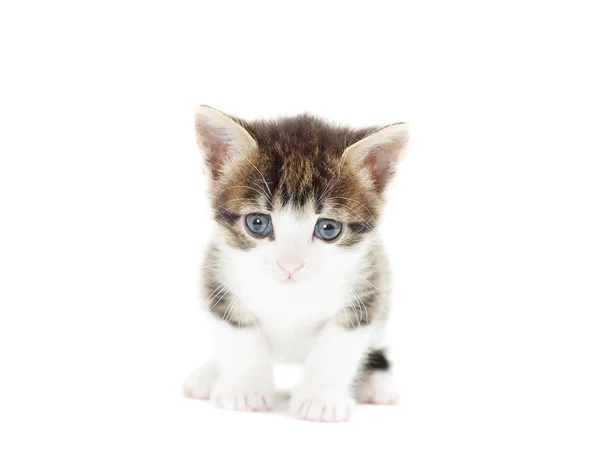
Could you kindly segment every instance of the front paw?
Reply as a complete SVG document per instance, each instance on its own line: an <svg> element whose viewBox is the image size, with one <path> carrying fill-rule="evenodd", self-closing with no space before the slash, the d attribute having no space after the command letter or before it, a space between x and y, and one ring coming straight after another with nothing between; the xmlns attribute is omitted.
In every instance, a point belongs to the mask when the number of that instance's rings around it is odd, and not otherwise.
<svg viewBox="0 0 600 466"><path fill-rule="evenodd" d="M319 391L307 389L297 389L293 395L290 404L290 409L293 415L297 418L303 420L326 422L342 422L350 420L356 402L344 391L335 392Z"/></svg>
<svg viewBox="0 0 600 466"><path fill-rule="evenodd" d="M266 411L271 409L273 402L273 388L272 383L265 381L259 382L242 378L234 379L226 379L220 378L216 383L211 392L210 399L216 406L220 408L244 411Z"/></svg>

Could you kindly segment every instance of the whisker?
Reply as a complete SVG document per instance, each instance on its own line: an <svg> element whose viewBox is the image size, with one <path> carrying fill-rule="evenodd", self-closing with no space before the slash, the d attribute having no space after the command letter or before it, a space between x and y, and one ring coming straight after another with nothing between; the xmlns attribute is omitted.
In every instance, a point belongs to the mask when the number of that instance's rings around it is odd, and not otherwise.
<svg viewBox="0 0 600 466"><path fill-rule="evenodd" d="M222 320L226 321L230 318L234 308L237 298L234 298L227 307Z"/></svg>
<svg viewBox="0 0 600 466"><path fill-rule="evenodd" d="M354 199L347 198L345 197L336 196L334 197L329 198L330 200L339 199L351 201L363 207L370 215L373 220L375 220L375 218L371 211L363 204L360 202Z"/></svg>
<svg viewBox="0 0 600 466"><path fill-rule="evenodd" d="M365 277L361 275L358 277L360 278L366 282L372 289L377 289L375 290L381 291L371 282Z"/></svg>
<svg viewBox="0 0 600 466"><path fill-rule="evenodd" d="M354 305L353 301L350 301L349 304L352 308L353 312L353 315L356 316L357 321L357 325L360 325L360 319L359 319L357 310L355 306ZM349 289L350 293L352 293L351 289L350 291Z"/></svg>
<svg viewBox="0 0 600 466"><path fill-rule="evenodd" d="M353 220L359 220L370 228L373 229L374 227L367 221L358 214L355 210L344 204L339 203L335 203L331 205L333 206L331 207L338 206L348 209L356 215L356 218L353 218Z"/></svg>
<svg viewBox="0 0 600 466"><path fill-rule="evenodd" d="M374 290L373 286L368 282L367 283L368 287L369 285L370 291L373 295L374 295L376 299L380 301L380 299L378 295Z"/></svg>
<svg viewBox="0 0 600 466"><path fill-rule="evenodd" d="M328 171L334 175L326 187L324 191L320 197L319 196L319 201L323 201L323 200L333 189L339 180L339 175L340 177L339 171L337 175L330 169L327 167Z"/></svg>
<svg viewBox="0 0 600 466"><path fill-rule="evenodd" d="M361 322L362 320L362 314L363 308L365 312L365 316L368 322L368 318L369 316L368 311L364 303L360 297L353 291L351 291L352 293L358 301L360 307L362 304L362 307L360 311L361 313Z"/></svg>
<svg viewBox="0 0 600 466"><path fill-rule="evenodd" d="M345 311L343 313L347 324L351 324L347 326L352 326L353 330L355 327L353 323L349 317L347 310L343 310Z"/></svg>
<svg viewBox="0 0 600 466"><path fill-rule="evenodd" d="M226 129L231 141L233 141L233 144L235 148L241 156L245 158L259 174L261 177L268 191L272 198L272 194L265 178L258 168L254 164L243 152L238 145L236 139L232 137L231 131L227 126Z"/></svg>
<svg viewBox="0 0 600 466"><path fill-rule="evenodd" d="M230 190L236 188L244 188L252 190L264 196L269 204L273 207L273 205L268 195L264 189L258 189L250 186L244 185L238 185L234 186L231 186L221 189L217 194L213 195L216 196L228 190ZM257 187L260 188L260 186Z"/></svg>
<svg viewBox="0 0 600 466"><path fill-rule="evenodd" d="M358 305L360 313L360 318L359 322L362 321L363 315L363 309L361 306L361 302L355 292L351 290L352 295L353 295L355 300Z"/></svg>
<svg viewBox="0 0 600 466"><path fill-rule="evenodd" d="M212 310L227 294L228 296L228 292L229 291L225 290L224 291L221 295L218 301L217 301L213 304L209 310Z"/></svg>
<svg viewBox="0 0 600 466"><path fill-rule="evenodd" d="M222 262L215 262L217 263L207 264L203 265L205 266L200 267L201 269L205 269L218 266L223 265ZM225 262L225 260L222 261ZM229 262L228 260L227 262Z"/></svg>
<svg viewBox="0 0 600 466"><path fill-rule="evenodd" d="M210 306L208 310L212 310L216 305L221 300L227 295L227 290L223 289L216 295L211 300L207 305L207 307Z"/></svg>
<svg viewBox="0 0 600 466"><path fill-rule="evenodd" d="M222 283L221 285L214 290L213 291L206 299L207 301L216 293L222 288L226 285L226 283Z"/></svg>
<svg viewBox="0 0 600 466"><path fill-rule="evenodd" d="M258 181L260 180L253 180L253 185L257 186L259 189L263 194L271 206L273 206L273 204L271 202L271 197L262 187Z"/></svg>
<svg viewBox="0 0 600 466"><path fill-rule="evenodd" d="M230 204L230 203L238 201L244 201L248 202L248 199L244 198L238 198L234 199L231 199L218 205L217 207L223 207Z"/></svg>

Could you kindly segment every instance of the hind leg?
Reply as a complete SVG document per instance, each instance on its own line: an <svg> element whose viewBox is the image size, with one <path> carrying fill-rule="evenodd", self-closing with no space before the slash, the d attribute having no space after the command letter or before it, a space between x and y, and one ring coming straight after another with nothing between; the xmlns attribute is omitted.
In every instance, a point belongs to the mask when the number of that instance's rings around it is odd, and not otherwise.
<svg viewBox="0 0 600 466"><path fill-rule="evenodd" d="M394 377L391 370L391 363L385 351L381 349L370 350L363 363L355 389L355 398L360 403L383 404L385 405L396 404L399 397Z"/></svg>

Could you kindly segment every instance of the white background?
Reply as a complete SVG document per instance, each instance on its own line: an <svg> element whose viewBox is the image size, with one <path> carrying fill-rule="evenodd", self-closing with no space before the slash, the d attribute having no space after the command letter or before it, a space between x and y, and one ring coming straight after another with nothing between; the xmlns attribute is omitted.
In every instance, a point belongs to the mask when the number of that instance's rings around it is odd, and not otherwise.
<svg viewBox="0 0 600 466"><path fill-rule="evenodd" d="M0 8L1 85L0 116L0 464L190 465L195 464L383 464L428 465L557 464L597 465L600 461L599 346L600 278L600 92L598 16L591 2L317 2L113 2L4 2ZM408 157L399 170L395 195L383 227L393 260L396 294L392 332L402 396L398 407L360 407L350 423L330 425L294 421L282 410L271 414L223 413L202 402L183 399L179 391L185 375L205 359L210 342L200 303L198 279L208 220L191 116L196 104L207 104L246 118L267 117L309 111L339 122L360 125L408 121L413 132Z"/></svg>

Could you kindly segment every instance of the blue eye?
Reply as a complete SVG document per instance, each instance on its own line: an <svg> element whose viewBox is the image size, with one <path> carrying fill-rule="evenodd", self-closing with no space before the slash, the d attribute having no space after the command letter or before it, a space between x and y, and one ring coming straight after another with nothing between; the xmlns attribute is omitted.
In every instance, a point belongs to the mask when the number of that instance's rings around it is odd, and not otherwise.
<svg viewBox="0 0 600 466"><path fill-rule="evenodd" d="M245 221L248 228L251 233L258 236L267 236L272 230L272 225L270 217L268 215L260 214L250 214L246 216Z"/></svg>
<svg viewBox="0 0 600 466"><path fill-rule="evenodd" d="M314 234L317 238L327 241L332 241L340 235L342 228L342 223L335 220L325 219L321 219L316 223L315 227Z"/></svg>

